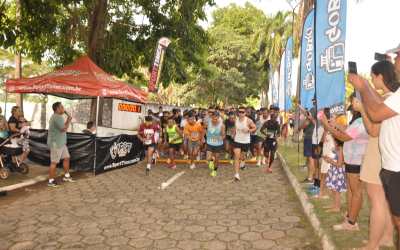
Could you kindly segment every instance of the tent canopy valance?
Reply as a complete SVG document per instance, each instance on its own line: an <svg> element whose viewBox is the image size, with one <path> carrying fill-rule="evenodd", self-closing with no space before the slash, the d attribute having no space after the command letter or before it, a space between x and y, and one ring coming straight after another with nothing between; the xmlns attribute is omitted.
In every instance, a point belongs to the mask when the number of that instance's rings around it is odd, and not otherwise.
<svg viewBox="0 0 400 250"><path fill-rule="evenodd" d="M141 103L145 103L147 99L147 93L124 82L117 80L111 75L105 72L99 67L87 56L83 56L77 60L72 64L50 73L40 76L30 78L10 79L6 81L6 91L10 93L35 93L56 95L71 99L103 97L122 99Z"/></svg>

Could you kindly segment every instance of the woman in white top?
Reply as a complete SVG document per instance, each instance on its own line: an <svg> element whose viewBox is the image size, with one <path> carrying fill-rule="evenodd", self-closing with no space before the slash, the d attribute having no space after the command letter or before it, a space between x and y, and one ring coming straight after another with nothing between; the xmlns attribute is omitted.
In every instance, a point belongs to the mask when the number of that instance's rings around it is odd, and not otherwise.
<svg viewBox="0 0 400 250"><path fill-rule="evenodd" d="M240 165L241 161L245 161L244 153L246 153L250 148L251 137L251 133L256 132L256 127L253 121L246 116L244 107L240 107L238 112L238 116L235 123L234 147L234 158L235 174L234 179L239 182L240 178L239 173Z"/></svg>

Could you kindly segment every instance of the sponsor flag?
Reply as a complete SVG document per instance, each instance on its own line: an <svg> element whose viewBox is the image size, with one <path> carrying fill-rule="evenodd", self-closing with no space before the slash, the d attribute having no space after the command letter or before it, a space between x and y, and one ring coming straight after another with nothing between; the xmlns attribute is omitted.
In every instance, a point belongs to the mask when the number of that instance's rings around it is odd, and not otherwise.
<svg viewBox="0 0 400 250"><path fill-rule="evenodd" d="M344 70L345 56L346 18L347 0L316 0L315 26L316 38L315 44L316 46L316 73L315 77L316 87L317 105L318 109L339 107L344 110L345 88L345 72Z"/></svg>
<svg viewBox="0 0 400 250"><path fill-rule="evenodd" d="M151 92L156 92L157 90L157 86L160 76L162 68L163 61L165 53L165 52L171 41L167 38L163 37L158 41L157 45L153 64L149 82L148 87L148 91Z"/></svg>
<svg viewBox="0 0 400 250"><path fill-rule="evenodd" d="M292 100L291 102L292 92L293 71L293 37L289 37L286 45L284 61L284 109L286 112L290 110L292 106Z"/></svg>
<svg viewBox="0 0 400 250"><path fill-rule="evenodd" d="M312 100L315 95L315 67L314 44L314 16L315 12L313 8L307 16L304 23L301 44L301 58L300 81L300 103L304 108L309 109L313 107Z"/></svg>
<svg viewBox="0 0 400 250"><path fill-rule="evenodd" d="M285 78L284 80L285 74L285 57L286 53L284 52L281 58L279 73L278 88L278 106L280 110L284 110L285 106Z"/></svg>

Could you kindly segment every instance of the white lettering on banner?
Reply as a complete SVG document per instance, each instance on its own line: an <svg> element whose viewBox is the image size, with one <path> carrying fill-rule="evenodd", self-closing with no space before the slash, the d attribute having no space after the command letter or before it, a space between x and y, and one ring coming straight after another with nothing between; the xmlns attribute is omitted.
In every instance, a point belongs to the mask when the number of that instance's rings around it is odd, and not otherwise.
<svg viewBox="0 0 400 250"><path fill-rule="evenodd" d="M77 76L80 76L88 74L88 72L82 72L78 70L62 70L64 71L52 72L54 73L50 73L46 76L75 76L73 77Z"/></svg>
<svg viewBox="0 0 400 250"><path fill-rule="evenodd" d="M292 86L292 51L289 51L286 56L287 64L287 90L286 92L287 96L291 96L292 92L291 90Z"/></svg>
<svg viewBox="0 0 400 250"><path fill-rule="evenodd" d="M307 42L306 49L306 66L307 72L305 77L303 81L303 85L305 90L309 90L314 89L314 74L312 73L313 67L312 68L313 56L313 42L314 36L312 27L309 27L306 31L305 38Z"/></svg>
<svg viewBox="0 0 400 250"><path fill-rule="evenodd" d="M76 86L59 85L54 83L50 83L42 85L25 86L27 85L17 86L12 86L7 89L11 92L16 91L41 91L45 92L49 90L55 90L62 91L73 92L77 93L81 91L81 88Z"/></svg>
<svg viewBox="0 0 400 250"><path fill-rule="evenodd" d="M130 153L133 144L129 142L122 142L118 143L114 142L110 149L110 155L113 160L118 156L119 157L124 157L128 154Z"/></svg>
<svg viewBox="0 0 400 250"><path fill-rule="evenodd" d="M346 112L345 113L345 108L343 104L338 104L340 105L335 106L330 109L330 113L333 114L345 114Z"/></svg>
<svg viewBox="0 0 400 250"><path fill-rule="evenodd" d="M325 69L329 73L334 73L340 71L344 69L344 61L345 43L337 41L341 38L342 31L338 25L339 25L341 19L340 14L341 3L339 2L342 0L329 0L327 7L329 28L325 30L325 34L331 45L326 49L325 54L326 55L322 54L321 57L320 67Z"/></svg>
<svg viewBox="0 0 400 250"><path fill-rule="evenodd" d="M128 161L122 161L115 163L110 164L104 167L104 171L105 170L116 168L122 166L128 165L136 163L140 161L140 158L136 158Z"/></svg>
<svg viewBox="0 0 400 250"><path fill-rule="evenodd" d="M161 57L163 49L163 48L160 44L157 48L154 62L154 65L158 67L161 61Z"/></svg>

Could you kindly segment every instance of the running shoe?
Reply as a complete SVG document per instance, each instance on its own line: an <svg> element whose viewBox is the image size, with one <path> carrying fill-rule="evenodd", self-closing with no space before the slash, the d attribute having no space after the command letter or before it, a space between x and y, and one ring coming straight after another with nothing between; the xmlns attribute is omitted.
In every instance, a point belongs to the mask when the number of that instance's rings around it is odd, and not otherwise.
<svg viewBox="0 0 400 250"><path fill-rule="evenodd" d="M234 177L235 182L236 181L240 181L240 177L239 174L235 174Z"/></svg>
<svg viewBox="0 0 400 250"><path fill-rule="evenodd" d="M53 188L59 187L58 183L55 181L51 181L53 182L48 182L48 187L55 187Z"/></svg>
<svg viewBox="0 0 400 250"><path fill-rule="evenodd" d="M307 184L313 184L314 182L314 181L307 178L305 179L300 183Z"/></svg>
<svg viewBox="0 0 400 250"><path fill-rule="evenodd" d="M213 161L209 161L208 166L210 170L213 170L214 168L214 162Z"/></svg>
<svg viewBox="0 0 400 250"><path fill-rule="evenodd" d="M194 170L196 168L195 164L191 164L190 167L191 170Z"/></svg>
<svg viewBox="0 0 400 250"><path fill-rule="evenodd" d="M333 226L334 231L358 231L360 230L358 224L356 223L353 225L348 222L348 220L344 221L343 223L336 225Z"/></svg>
<svg viewBox="0 0 400 250"><path fill-rule="evenodd" d="M246 166L245 167L245 163L246 162L242 161L240 163L240 169L243 170L244 170Z"/></svg>
<svg viewBox="0 0 400 250"><path fill-rule="evenodd" d="M73 177L65 177L64 175L63 180L65 182L71 182L72 183L76 181L71 178Z"/></svg>
<svg viewBox="0 0 400 250"><path fill-rule="evenodd" d="M146 175L149 175L151 168L151 166L147 166L146 169Z"/></svg>
<svg viewBox="0 0 400 250"><path fill-rule="evenodd" d="M175 164L170 167L170 168L174 170L177 168L176 164Z"/></svg>
<svg viewBox="0 0 400 250"><path fill-rule="evenodd" d="M216 177L217 175L217 171L213 170L210 175L213 177Z"/></svg>

